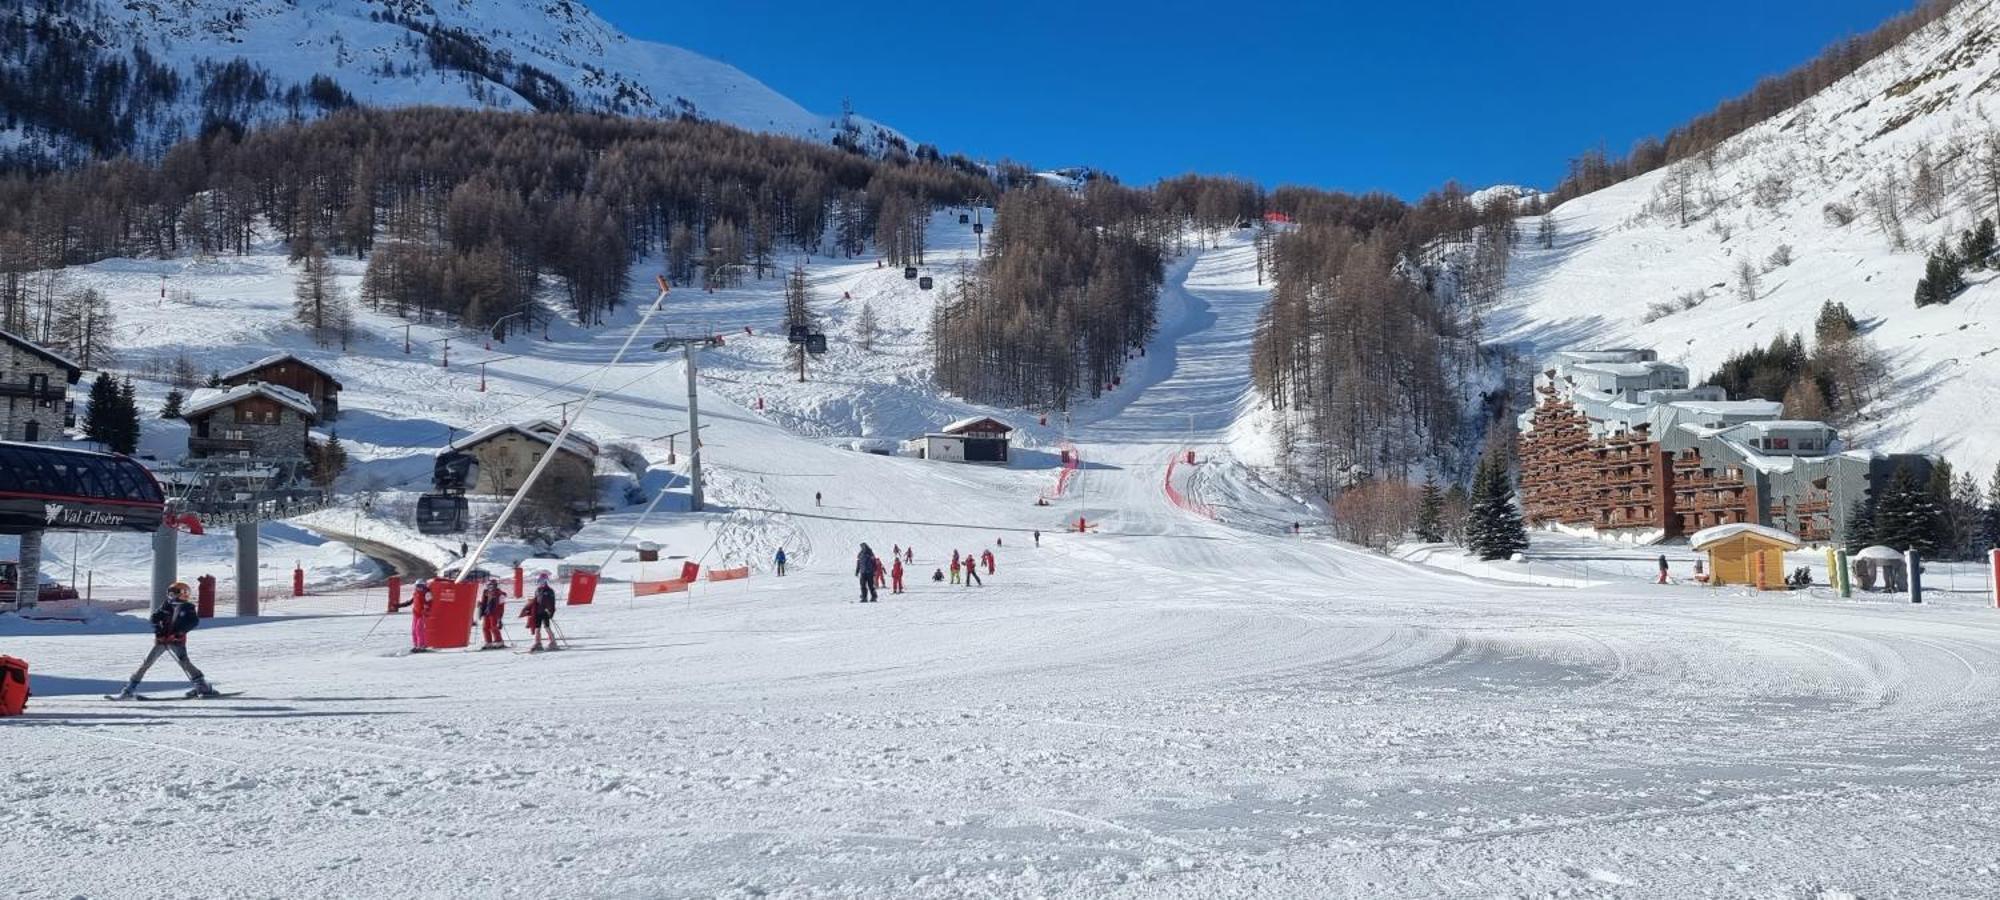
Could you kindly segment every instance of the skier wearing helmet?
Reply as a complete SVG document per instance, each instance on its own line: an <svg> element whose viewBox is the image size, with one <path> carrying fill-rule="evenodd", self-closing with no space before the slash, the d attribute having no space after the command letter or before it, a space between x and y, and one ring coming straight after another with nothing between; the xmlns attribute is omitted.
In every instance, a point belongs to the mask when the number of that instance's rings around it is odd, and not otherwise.
<svg viewBox="0 0 2000 900"><path fill-rule="evenodd" d="M527 604L522 614L529 618L529 625L534 637L534 644L529 652L543 652L543 631L547 630L548 644L546 649L552 651L558 649L553 622L556 609L556 594L550 583L550 574L544 571L537 575L537 584L531 602Z"/></svg>
<svg viewBox="0 0 2000 900"><path fill-rule="evenodd" d="M186 648L187 633L199 625L199 613L188 598L189 588L185 582L175 582L169 587L167 602L150 616L150 620L154 633L154 645L141 665L114 699L128 700L133 698L146 673L162 654L172 654L193 685L187 697L211 697L219 695L210 685L201 671L190 661Z"/></svg>

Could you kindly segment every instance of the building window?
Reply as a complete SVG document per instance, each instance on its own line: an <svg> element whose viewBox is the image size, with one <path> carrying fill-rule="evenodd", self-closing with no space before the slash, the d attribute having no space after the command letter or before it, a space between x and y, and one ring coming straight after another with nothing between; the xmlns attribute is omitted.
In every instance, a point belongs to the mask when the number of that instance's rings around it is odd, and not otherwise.
<svg viewBox="0 0 2000 900"><path fill-rule="evenodd" d="M38 441L40 433L40 427L39 422L31 420L25 424L23 441L32 443Z"/></svg>
<svg viewBox="0 0 2000 900"><path fill-rule="evenodd" d="M1770 442L1772 449L1785 450L1790 449L1790 438L1772 438Z"/></svg>

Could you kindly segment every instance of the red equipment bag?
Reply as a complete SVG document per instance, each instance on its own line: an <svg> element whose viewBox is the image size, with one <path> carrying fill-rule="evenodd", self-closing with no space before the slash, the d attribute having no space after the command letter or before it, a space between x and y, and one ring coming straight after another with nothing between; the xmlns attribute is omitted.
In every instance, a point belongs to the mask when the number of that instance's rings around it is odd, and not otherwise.
<svg viewBox="0 0 2000 900"><path fill-rule="evenodd" d="M31 694L28 674L30 665L24 660L9 656L0 655L0 716L22 715Z"/></svg>

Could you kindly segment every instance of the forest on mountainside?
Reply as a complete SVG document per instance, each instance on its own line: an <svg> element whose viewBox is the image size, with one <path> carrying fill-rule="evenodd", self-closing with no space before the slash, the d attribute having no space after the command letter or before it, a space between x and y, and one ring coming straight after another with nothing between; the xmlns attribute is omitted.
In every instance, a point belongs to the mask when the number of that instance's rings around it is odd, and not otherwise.
<svg viewBox="0 0 2000 900"><path fill-rule="evenodd" d="M968 203L997 193L995 182L977 165L932 154L879 159L809 142L692 121L667 122L588 115L416 108L397 110L347 109L315 122L286 124L237 136L225 130L175 145L156 164L125 158L47 174L0 178L0 328L53 338L63 301L51 280L31 274L111 257L247 253L261 236L284 241L298 261L329 253L369 260L360 299L376 309L421 319L443 317L484 329L511 315L507 328L534 327L544 278L552 278L572 317L592 323L618 302L634 257L660 252L674 281L724 284L777 271L783 253L859 253L870 235L902 229L937 205Z"/></svg>
<svg viewBox="0 0 2000 900"><path fill-rule="evenodd" d="M1296 221L1297 228L1260 239L1260 264L1268 268L1274 286L1253 344L1253 377L1273 415L1280 451L1304 486L1325 497L1376 478L1404 478L1417 469L1457 475L1465 471L1480 428L1504 419L1504 405L1484 410L1485 421L1466 422L1467 374L1478 367L1478 317L1504 284L1506 259L1520 237L1515 221L1524 210L1511 195L1499 194L1479 205L1453 184L1412 205L1381 196L1348 196L1296 189L1273 192L1271 206Z"/></svg>
<svg viewBox="0 0 2000 900"><path fill-rule="evenodd" d="M1729 139L1792 108L1896 47L1912 34L1943 17L1964 0L1924 0L1913 9L1890 19L1871 31L1832 44L1811 60L1784 73L1761 80L1747 93L1724 101L1713 109L1667 132L1665 138L1647 137L1640 140L1623 157L1614 157L1603 147L1591 149L1570 160L1567 173L1551 196L1552 206L1683 160L1699 157Z"/></svg>

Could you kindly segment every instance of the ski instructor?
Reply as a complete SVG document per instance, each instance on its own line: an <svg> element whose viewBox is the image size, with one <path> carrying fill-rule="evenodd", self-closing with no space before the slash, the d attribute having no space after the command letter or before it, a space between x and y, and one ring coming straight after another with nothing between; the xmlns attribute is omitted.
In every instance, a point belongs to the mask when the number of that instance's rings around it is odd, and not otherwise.
<svg viewBox="0 0 2000 900"><path fill-rule="evenodd" d="M862 543L857 557L855 573L859 580L860 590L860 603L879 602L877 590L881 564L868 544Z"/></svg>
<svg viewBox="0 0 2000 900"><path fill-rule="evenodd" d="M169 586L167 603L151 615L150 620L154 633L154 646L115 699L132 700L145 674L162 654L171 653L194 686L185 694L188 698L217 696L218 692L209 685L201 671L191 663L186 648L187 633L199 625L200 618L197 609L188 598L189 585L178 581Z"/></svg>

